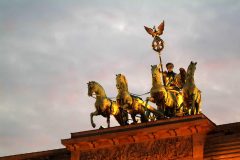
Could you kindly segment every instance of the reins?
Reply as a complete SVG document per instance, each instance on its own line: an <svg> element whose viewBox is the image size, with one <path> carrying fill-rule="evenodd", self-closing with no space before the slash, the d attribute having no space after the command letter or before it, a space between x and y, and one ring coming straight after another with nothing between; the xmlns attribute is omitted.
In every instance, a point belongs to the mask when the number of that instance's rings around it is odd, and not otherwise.
<svg viewBox="0 0 240 160"><path fill-rule="evenodd" d="M139 97L146 95L150 93L150 91L142 94L137 94L129 92L129 94L134 96ZM105 97L111 100L116 99L116 97ZM93 96L89 96L91 97L95 99L97 98ZM96 95L96 96L98 95L94 94L92 95Z"/></svg>

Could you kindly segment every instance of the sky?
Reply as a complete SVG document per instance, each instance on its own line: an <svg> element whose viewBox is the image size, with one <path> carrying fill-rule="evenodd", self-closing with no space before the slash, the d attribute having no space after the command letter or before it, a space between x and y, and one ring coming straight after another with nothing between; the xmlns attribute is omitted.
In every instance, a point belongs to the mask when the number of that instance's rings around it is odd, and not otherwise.
<svg viewBox="0 0 240 160"><path fill-rule="evenodd" d="M87 96L87 81L97 81L102 85L109 97L115 97L117 93L115 81L115 75L119 73L124 74L127 78L130 92L138 94L148 92L151 87L151 66L159 63L158 55L151 48L152 37L145 32L143 25L151 27L165 20L165 29L162 37L166 43L162 55L163 63L171 62L175 64L175 73L181 67L187 68L191 60L197 62L197 68L195 74L195 83L202 92L203 101L202 110L207 117L217 124L240 122L240 107L238 103L240 95L240 45L239 41L240 33L239 27L240 1L234 0L207 0L197 1L185 0L181 1L145 0L118 1L112 0L98 1L70 0L66 1L62 0L0 0L0 7L0 150L0 156L40 151L64 147L61 143L61 139L70 138L70 133L92 129L89 114L94 111L94 99ZM106 120L100 116L93 118L98 128L101 125L106 126ZM118 125L112 117L111 126Z"/></svg>

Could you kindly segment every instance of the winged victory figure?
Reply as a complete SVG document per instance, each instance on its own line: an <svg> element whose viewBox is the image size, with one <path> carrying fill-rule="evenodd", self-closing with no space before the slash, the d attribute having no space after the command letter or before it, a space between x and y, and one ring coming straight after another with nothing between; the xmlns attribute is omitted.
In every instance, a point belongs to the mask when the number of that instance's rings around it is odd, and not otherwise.
<svg viewBox="0 0 240 160"><path fill-rule="evenodd" d="M151 37L154 37L162 35L164 30L164 20L157 28L157 30L155 26L152 28L154 29L144 26L145 30L151 35L153 36Z"/></svg>

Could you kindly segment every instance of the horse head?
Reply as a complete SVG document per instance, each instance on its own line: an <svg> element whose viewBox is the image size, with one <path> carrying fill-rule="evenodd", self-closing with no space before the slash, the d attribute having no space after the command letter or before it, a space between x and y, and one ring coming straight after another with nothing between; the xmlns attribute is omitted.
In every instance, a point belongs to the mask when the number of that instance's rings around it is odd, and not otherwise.
<svg viewBox="0 0 240 160"><path fill-rule="evenodd" d="M187 72L188 76L194 76L194 73L196 69L197 62L195 62L191 61L188 67Z"/></svg>
<svg viewBox="0 0 240 160"><path fill-rule="evenodd" d="M162 77L161 74L162 74L160 69L160 65L151 65L151 69L152 77L153 80L158 82L161 81L162 81Z"/></svg>
<svg viewBox="0 0 240 160"><path fill-rule="evenodd" d="M88 96L93 96L93 94L96 90L96 82L94 81L90 81L87 83L88 87Z"/></svg>
<svg viewBox="0 0 240 160"><path fill-rule="evenodd" d="M106 97L106 95L105 91L102 86L98 83L94 81L90 81L88 84L87 82L88 86L88 96L93 96L93 94L94 92L96 96L105 97Z"/></svg>
<svg viewBox="0 0 240 160"><path fill-rule="evenodd" d="M123 74L117 74L116 77L116 86L118 90L124 89L128 89L128 84L126 78Z"/></svg>

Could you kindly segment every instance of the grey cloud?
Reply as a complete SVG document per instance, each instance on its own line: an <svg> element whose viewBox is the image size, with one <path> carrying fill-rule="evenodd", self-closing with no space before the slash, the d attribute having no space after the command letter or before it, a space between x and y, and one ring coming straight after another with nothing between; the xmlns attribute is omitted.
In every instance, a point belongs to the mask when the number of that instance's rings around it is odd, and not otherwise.
<svg viewBox="0 0 240 160"><path fill-rule="evenodd" d="M170 60L175 63L176 68L187 66L191 60L198 61L196 76L196 83L203 92L203 111L211 119L218 124L239 121L239 111L237 104L240 77L239 71L235 68L239 68L239 47L238 43L239 33L238 11L240 6L239 1L206 1L196 2L184 1L180 4L178 1L166 2L133 1L129 2L105 1L50 1L24 1L0 1L0 34L0 83L0 155L4 155L43 150L61 147L60 139L69 137L69 133L90 129L89 115L94 109L94 99L88 98L86 83L91 80L95 80L102 84L109 96L116 96L117 92L115 85L115 74L122 73L127 76L130 92L139 93L147 92L151 86L151 80L150 65L159 63L157 55L151 49L151 37L143 30L144 25L156 25L165 18L166 28L163 37L166 44L162 57L165 63ZM96 117L95 120L98 126L107 124L103 117ZM112 125L116 125L114 119Z"/></svg>

